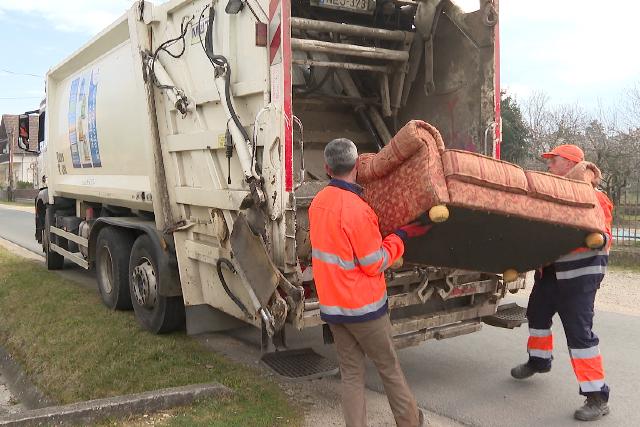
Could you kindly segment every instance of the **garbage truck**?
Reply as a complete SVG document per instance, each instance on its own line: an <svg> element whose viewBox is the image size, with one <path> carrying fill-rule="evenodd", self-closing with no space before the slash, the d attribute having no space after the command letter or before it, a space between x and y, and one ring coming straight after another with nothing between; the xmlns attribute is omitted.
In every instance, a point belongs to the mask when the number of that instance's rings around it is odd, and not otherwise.
<svg viewBox="0 0 640 427"><path fill-rule="evenodd" d="M46 104L39 110L46 143L46 185L36 198L36 238L42 245L48 269L59 269L70 262L95 271L102 302L112 310L133 309L138 323L155 334L185 328L189 334L225 330L248 324L261 330L265 352L277 355L286 345L284 333L323 325L313 281L307 210L313 198L327 183L323 165L323 148L337 137L353 139L360 152L377 152L408 120L421 119L440 128L447 146L499 157L500 144L499 26L497 0L479 0L475 10L469 11L448 0L173 0L160 4L137 0L125 14L46 74ZM505 282L499 275L407 264L386 274L394 340L399 348L478 331L483 321L513 327L515 320L496 312L502 297L524 285L521 281ZM38 151L34 142L22 138L22 146Z"/></svg>

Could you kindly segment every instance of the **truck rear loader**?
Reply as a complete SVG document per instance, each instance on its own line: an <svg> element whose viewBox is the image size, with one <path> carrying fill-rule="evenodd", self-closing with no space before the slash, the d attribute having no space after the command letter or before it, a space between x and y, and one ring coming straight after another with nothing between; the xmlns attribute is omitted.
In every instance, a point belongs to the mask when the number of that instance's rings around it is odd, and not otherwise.
<svg viewBox="0 0 640 427"><path fill-rule="evenodd" d="M323 149L330 140L343 136L354 141L360 152L377 152L408 120L422 119L439 127L448 146L499 157L500 137L500 104L497 0L480 0L476 11L466 12L449 0L172 0L161 5L136 1L129 11L47 74L45 104L39 113L46 126L41 142L47 183L36 199L36 237L42 244L48 269L62 269L66 259L86 269L95 268L102 302L113 310L133 309L141 326L157 334L185 327L190 334L231 329L248 323L262 330L264 352L285 349L285 331L322 326L312 275L307 208L327 180L323 166ZM516 291L522 282L506 282L494 274L446 269L425 265L407 265L386 273L394 338L398 347L412 346L430 338L441 339L477 331L509 290Z"/></svg>

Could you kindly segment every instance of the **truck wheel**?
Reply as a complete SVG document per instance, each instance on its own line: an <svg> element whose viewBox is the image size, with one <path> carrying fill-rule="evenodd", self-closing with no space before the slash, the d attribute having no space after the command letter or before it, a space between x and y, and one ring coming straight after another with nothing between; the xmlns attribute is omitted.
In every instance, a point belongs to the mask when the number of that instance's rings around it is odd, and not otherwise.
<svg viewBox="0 0 640 427"><path fill-rule="evenodd" d="M46 265L48 270L59 270L63 268L64 262L64 257L56 252L54 252L50 249L50 245L51 237L49 230L54 218L54 210L52 206L47 206L45 213L45 224L43 232L43 239L42 241L43 251L45 254L46 261Z"/></svg>
<svg viewBox="0 0 640 427"><path fill-rule="evenodd" d="M183 300L181 296L171 297L162 296L159 292L159 285L162 279L158 263L159 256L156 255L161 249L156 246L147 234L143 234L137 238L132 248L129 266L129 280L132 303L137 320L144 328L156 334L167 333L184 328L185 313Z"/></svg>
<svg viewBox="0 0 640 427"><path fill-rule="evenodd" d="M133 242L133 236L123 230L112 227L105 227L98 233L96 248L96 269L98 286L102 301L106 306L112 310L126 310L132 308L131 300L129 292L128 279L128 268L129 256Z"/></svg>

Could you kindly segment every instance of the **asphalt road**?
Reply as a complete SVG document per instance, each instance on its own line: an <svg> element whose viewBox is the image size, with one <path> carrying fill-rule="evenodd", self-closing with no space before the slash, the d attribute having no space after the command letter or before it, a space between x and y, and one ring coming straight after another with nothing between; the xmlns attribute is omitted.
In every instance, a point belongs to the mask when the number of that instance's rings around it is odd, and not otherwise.
<svg viewBox="0 0 640 427"><path fill-rule="evenodd" d="M399 355L403 369L420 407L424 408L465 425L486 427L565 426L584 425L573 419L573 411L583 404L584 398L578 394L578 386L572 369L560 320L555 316L553 329L555 337L554 366L550 373L535 376L525 381L518 381L510 378L510 368L527 360L525 347L528 335L527 325L513 330L497 328L486 325L477 333L440 341L429 341L419 346L399 351ZM611 387L611 413L595 425L639 427L640 421L638 390L640 383L640 316L635 316L597 311L593 329L601 338L600 348L603 355L607 380ZM332 347L317 345L322 339L321 330L307 331L303 338L288 336L288 344L292 347L313 346L315 350L327 357L336 358ZM366 380L368 388L382 393L384 389L372 364L368 364ZM255 332L247 330L232 333L245 342L258 343L258 336ZM508 299L524 306L527 298L515 296Z"/></svg>
<svg viewBox="0 0 640 427"><path fill-rule="evenodd" d="M554 367L550 373L536 376L526 381L515 381L508 375L511 367L526 360L525 346L527 338L527 326L511 330L502 329L486 326L478 333L441 341L430 341L420 346L400 351L401 364L420 406L464 424L475 426L569 426L581 424L572 419L573 412L582 402L571 366L560 322L556 319L554 330L556 345ZM640 413L638 389L640 385L640 316L599 311L596 315L594 329L601 338L601 346L608 381L612 389L610 405L612 413L594 425L613 426L640 426ZM41 253L40 248L33 240L33 214L6 209L0 206L0 237ZM321 340L320 330L312 330L299 337L289 336L289 345L317 345ZM258 343L258 334L248 329L230 334L246 343ZM382 387L374 369L370 365L367 371L367 383L370 388L382 392ZM335 357L331 346L316 346L317 350L328 357ZM511 299L525 306L526 298L516 296Z"/></svg>
<svg viewBox="0 0 640 427"><path fill-rule="evenodd" d="M572 370L564 336L559 319L556 318L554 331L555 337L554 366L550 373L533 377L525 381L514 381L508 373L511 367L526 360L525 345L528 336L526 326L513 330L500 329L486 326L478 333L442 341L428 342L419 347L401 351L402 365L410 384L422 406L466 424L477 426L560 426L581 424L572 419L573 412L582 402L583 398L577 394L578 387ZM640 317L607 313L597 313L594 329L601 338L601 347L608 381L611 386L611 413L599 424L611 426L640 426L638 387L640 383ZM371 387L381 390L381 384L370 369L367 380ZM523 306L527 302L520 300Z"/></svg>
<svg viewBox="0 0 640 427"><path fill-rule="evenodd" d="M35 221L33 213L19 210L10 209L0 205L0 237L10 241L39 254L42 255L41 245L35 239Z"/></svg>

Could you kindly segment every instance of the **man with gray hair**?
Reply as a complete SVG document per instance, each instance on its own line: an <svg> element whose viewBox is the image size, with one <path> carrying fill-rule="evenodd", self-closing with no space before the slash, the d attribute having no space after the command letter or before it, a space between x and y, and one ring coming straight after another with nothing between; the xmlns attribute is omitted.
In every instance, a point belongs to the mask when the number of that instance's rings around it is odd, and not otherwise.
<svg viewBox="0 0 640 427"><path fill-rule="evenodd" d="M329 325L336 345L342 380L342 406L347 427L366 427L366 416L364 390L365 355L373 361L383 382L397 426L417 427L424 424L424 417L403 375L393 343L384 272L403 256L405 239L425 234L430 227L415 223L405 226L383 239L380 232L377 215L362 197L363 189L356 183L358 154L355 144L347 139L341 138L330 141L324 151L326 173L332 178L328 186L317 194L309 209L313 275L320 305L320 317Z"/></svg>

